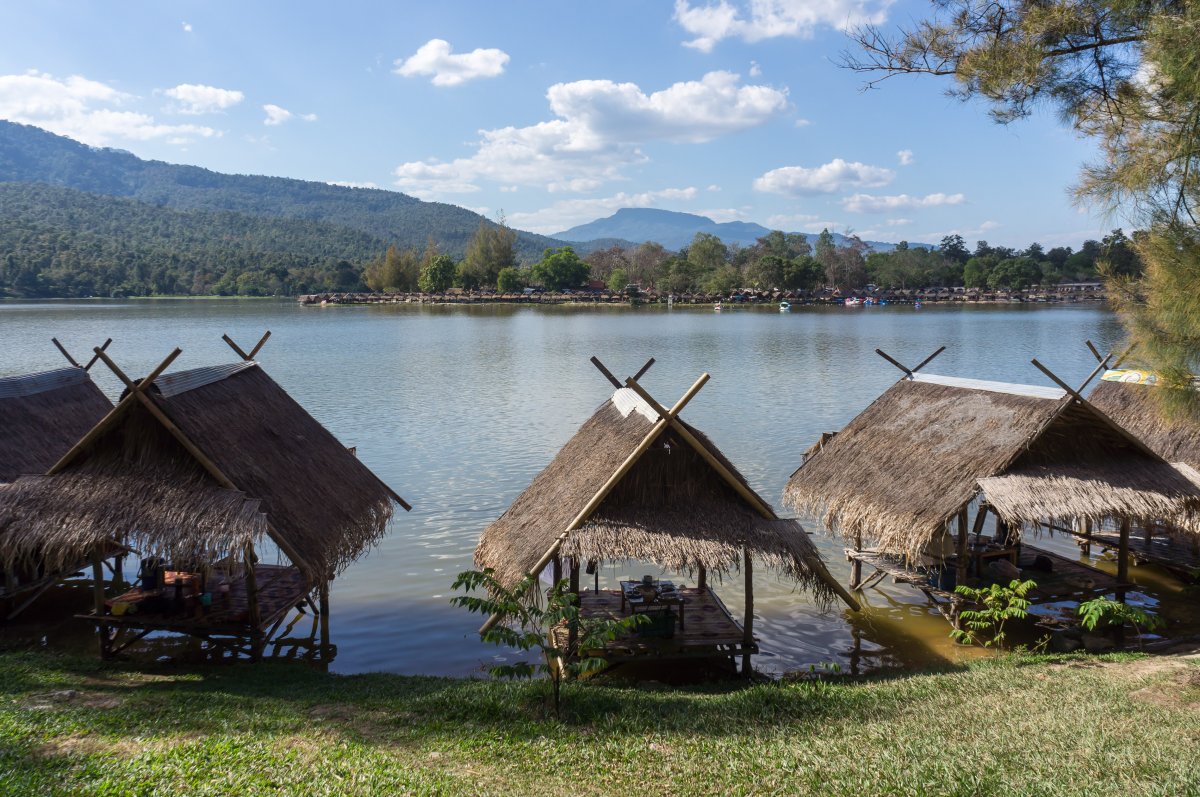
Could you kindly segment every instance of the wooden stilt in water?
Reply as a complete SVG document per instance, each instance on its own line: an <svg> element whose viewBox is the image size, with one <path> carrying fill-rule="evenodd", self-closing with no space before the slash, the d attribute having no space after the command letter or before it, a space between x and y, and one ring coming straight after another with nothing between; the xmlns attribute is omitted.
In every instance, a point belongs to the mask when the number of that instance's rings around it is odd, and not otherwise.
<svg viewBox="0 0 1200 797"><path fill-rule="evenodd" d="M697 585L698 589L703 590L707 589L707 575L706 568L701 564L698 569Z"/></svg>
<svg viewBox="0 0 1200 797"><path fill-rule="evenodd" d="M552 579L553 585L557 585L562 579L562 562L561 557L556 555L552 561Z"/></svg>
<svg viewBox="0 0 1200 797"><path fill-rule="evenodd" d="M573 557L570 560L569 581L569 591L574 597L574 602L577 607L580 603L579 597L580 569L578 560ZM578 623L572 623L569 628L568 639L568 657L572 657L576 656L576 649L578 642Z"/></svg>
<svg viewBox="0 0 1200 797"><path fill-rule="evenodd" d="M103 555L101 547L98 545L93 549L91 557L92 563L94 611L98 619L97 626L99 641L99 652L102 659L108 659L110 653L108 629L104 623L99 621L105 614L105 594L103 570Z"/></svg>
<svg viewBox="0 0 1200 797"><path fill-rule="evenodd" d="M257 661L261 659L264 644L262 623L257 582L254 570L255 558L253 544L248 544L245 548L244 556L245 580L248 608L248 619L251 629L250 635L252 660Z"/></svg>
<svg viewBox="0 0 1200 797"><path fill-rule="evenodd" d="M1117 578L1121 585L1128 583L1129 579L1129 540L1131 529L1131 522L1127 519L1123 519L1120 524L1120 531ZM1118 599L1121 603L1125 602L1126 596L1125 591L1122 589L1117 592Z"/></svg>
<svg viewBox="0 0 1200 797"><path fill-rule="evenodd" d="M321 640L321 657L324 660L330 648L329 609L329 597L330 589L329 580L327 579L321 583L319 590L320 634Z"/></svg>
<svg viewBox="0 0 1200 797"><path fill-rule="evenodd" d="M751 654L750 649L754 642L753 629L754 612L753 593L753 569L749 548L743 546L743 568L745 583L745 608L742 665L741 670L743 676L748 678L752 675Z"/></svg>
<svg viewBox="0 0 1200 797"><path fill-rule="evenodd" d="M857 557L852 557L851 574L849 588L852 590L857 590L861 584L862 578L862 565L861 560ZM856 553L861 553L862 547L862 539L861 532L856 532L854 549Z"/></svg>
<svg viewBox="0 0 1200 797"><path fill-rule="evenodd" d="M967 555L968 543L968 509L964 507L958 512L957 523L957 539L956 586L965 585L969 570L969 564ZM961 599L955 595L952 607L952 623L955 629L960 629L960 617Z"/></svg>

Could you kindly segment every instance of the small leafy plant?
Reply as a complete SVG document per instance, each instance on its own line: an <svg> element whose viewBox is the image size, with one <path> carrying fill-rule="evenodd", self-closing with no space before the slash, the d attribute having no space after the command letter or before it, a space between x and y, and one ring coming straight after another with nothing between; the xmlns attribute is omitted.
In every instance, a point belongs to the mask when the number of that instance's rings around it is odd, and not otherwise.
<svg viewBox="0 0 1200 797"><path fill-rule="evenodd" d="M551 586L542 607L529 599L538 585L536 578L527 576L509 589L496 578L492 568L479 571L467 571L459 574L451 588L467 593L452 598L451 603L483 616L500 615L501 621L482 634L483 641L524 651L538 651L542 660L538 663L524 661L490 667L488 673L497 678L531 679L540 673L547 676L555 718L561 718L561 688L564 680L604 668L606 660L589 654L649 619L645 614L616 619L604 618L584 618L579 611L578 596L570 592L566 579ZM470 594L479 591L484 595Z"/></svg>
<svg viewBox="0 0 1200 797"><path fill-rule="evenodd" d="M1143 629L1152 632L1166 626L1162 617L1149 613L1143 609L1101 596L1093 600L1080 603L1077 610L1084 629L1090 631L1116 626L1123 626L1127 623L1132 625L1136 634L1140 635Z"/></svg>
<svg viewBox="0 0 1200 797"><path fill-rule="evenodd" d="M1037 584L1032 580L1012 580L1007 587L995 583L983 588L977 588L961 585L956 588L956 593L981 608L961 610L959 616L963 627L954 629L950 632L951 638L963 645L979 644L985 647L1002 646L1006 638L1005 625L1010 619L1023 619L1028 616L1029 601L1026 596Z"/></svg>

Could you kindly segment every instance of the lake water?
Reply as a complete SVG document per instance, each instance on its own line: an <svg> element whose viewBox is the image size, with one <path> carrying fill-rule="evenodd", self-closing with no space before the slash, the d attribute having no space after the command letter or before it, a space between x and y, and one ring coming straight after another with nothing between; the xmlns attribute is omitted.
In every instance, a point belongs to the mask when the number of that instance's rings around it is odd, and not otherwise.
<svg viewBox="0 0 1200 797"><path fill-rule="evenodd" d="M900 372L873 353L877 347L912 365L943 344L948 347L928 372L1037 384L1049 383L1028 361L1035 356L1073 384L1083 379L1095 365L1083 342L1089 338L1103 349L1116 345L1121 332L1112 314L1095 307L967 307L799 308L786 315L763 308L734 310L479 306L300 307L290 301L141 300L0 304L0 376L58 367L64 362L49 340L55 335L80 359L107 337L115 339L109 352L127 373L144 375L176 346L183 348L179 369L232 360L223 332L248 349L267 328L273 336L258 358L267 372L414 507L411 513L398 512L386 539L334 581L331 612L336 672L374 671L462 675L473 674L505 652L481 644L474 632L480 620L448 604L454 574L469 568L477 539L612 391L588 360L595 354L620 377L634 373L651 356L658 361L641 383L669 406L704 371L713 377L683 415L710 436L768 501L778 502L785 482L819 433L838 429L896 380ZM856 668L924 664L973 654L949 643L946 623L908 588L885 585L866 594L870 607L856 616L841 606L822 612L786 582L757 571L755 630L763 647L756 666L775 673L831 662ZM816 534L831 571L844 582L849 572L839 541ZM63 644L88 640L83 622L67 621L46 637ZM656 571L635 562L604 567L603 580ZM738 578L717 586L736 617L743 606ZM93 371L100 386L115 398L119 382L99 364ZM1158 584L1146 588L1156 601Z"/></svg>

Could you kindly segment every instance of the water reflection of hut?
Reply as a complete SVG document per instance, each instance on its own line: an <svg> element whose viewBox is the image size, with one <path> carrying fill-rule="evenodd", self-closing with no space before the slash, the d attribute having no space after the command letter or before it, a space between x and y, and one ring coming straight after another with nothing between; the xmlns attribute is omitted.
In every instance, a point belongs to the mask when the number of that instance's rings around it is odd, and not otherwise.
<svg viewBox="0 0 1200 797"><path fill-rule="evenodd" d="M1022 542L1021 530L1053 528L1069 532L1085 518L1097 526L1116 525L1122 554L1126 553L1131 524L1158 517L1184 517L1200 508L1200 474L1183 463L1173 467L1071 390L928 375L905 369L906 374L800 466L785 486L784 503L800 512L819 514L853 546L846 551L852 562L851 588L861 588L889 575L924 592L952 620L957 620L956 584L987 579L990 559L1006 559L1019 570L1037 564L1052 571L1035 574L1040 597L1059 600L1111 592L1121 595L1128 585L1128 556L1120 556L1116 579L1098 570ZM984 537L989 512L995 516L994 537ZM862 565L875 568L864 580ZM991 572L1013 572L1001 565Z"/></svg>
<svg viewBox="0 0 1200 797"><path fill-rule="evenodd" d="M557 579L565 566L585 617L620 616L626 608L622 589L600 589L598 574L594 588L579 592L580 564L595 572L600 562L627 561L652 562L671 572L696 574L696 587L680 590L682 622L668 639L630 635L611 642L601 655L610 662L643 658L742 657L743 672L749 672L750 655L758 650L753 634L753 564L773 567L826 602L837 595L857 610L857 603L828 573L812 541L796 521L780 519L709 439L677 416L708 378L705 374L671 410L662 407L631 377L622 385L605 371L617 390L576 433L499 519L485 529L474 555L478 566L492 568L503 583L514 584L526 574L537 575L550 565ZM740 624L708 584L709 574L740 570L744 576L746 611Z"/></svg>
<svg viewBox="0 0 1200 797"><path fill-rule="evenodd" d="M152 631L168 631L200 637L228 652L258 656L287 615L298 606L320 614L322 650L328 650L328 592L330 579L383 535L395 502L408 506L252 361L160 375L167 363L136 385L112 366L129 388L115 410L90 430L46 476L20 478L0 495L0 524L4 555L11 564L37 552L61 564L92 556L97 600L92 618L101 630L101 655L110 655ZM107 601L98 562L99 548L114 533L144 555L141 587ZM266 564L257 555L265 543L278 549L280 564Z"/></svg>
<svg viewBox="0 0 1200 797"><path fill-rule="evenodd" d="M57 462L71 446L112 409L113 405L91 379L88 371L94 359L85 366L77 363L68 356L72 366L50 371L0 378L0 489L24 475L43 473ZM88 562L87 557L51 566L34 551L19 564L11 562L4 568L0 599L8 604L7 619L12 619L58 581L82 567Z"/></svg>
<svg viewBox="0 0 1200 797"><path fill-rule="evenodd" d="M1105 372L1088 397L1089 401L1165 459L1172 462L1185 462L1200 469L1200 421L1194 413L1195 400L1183 395L1178 407L1170 408L1169 396L1162 396L1163 391L1182 392L1182 388L1166 386L1153 372L1127 369L1113 369ZM1169 524L1144 523L1140 534L1135 533L1129 551L1138 563L1152 563L1186 580L1195 580L1200 569L1200 536L1181 533ZM1119 547L1119 540L1111 529L1086 527L1081 543L1086 547L1094 543L1107 548Z"/></svg>

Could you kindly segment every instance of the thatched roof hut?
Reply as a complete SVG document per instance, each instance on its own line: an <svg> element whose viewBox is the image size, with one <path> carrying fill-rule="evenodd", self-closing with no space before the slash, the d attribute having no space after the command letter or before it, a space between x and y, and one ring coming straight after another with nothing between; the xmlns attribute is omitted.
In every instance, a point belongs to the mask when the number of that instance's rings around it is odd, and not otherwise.
<svg viewBox="0 0 1200 797"><path fill-rule="evenodd" d="M82 367L67 367L44 372L0 378L0 484L11 482L23 475L44 473L114 407Z"/></svg>
<svg viewBox="0 0 1200 797"><path fill-rule="evenodd" d="M0 494L0 550L9 561L38 555L64 564L78 560L116 533L135 547L179 563L203 563L229 553L237 554L269 537L312 583L325 581L383 536L394 502L404 502L298 404L253 361L232 365L203 368L158 377L143 395L149 401L124 399L107 422L90 431L55 474L20 478Z"/></svg>
<svg viewBox="0 0 1200 797"><path fill-rule="evenodd" d="M1107 372L1088 396L1088 401L1139 438L1158 454L1169 461L1182 461L1200 469L1200 421L1182 414L1168 415L1157 399L1155 391L1178 389L1154 384L1124 381L1119 372Z"/></svg>
<svg viewBox="0 0 1200 797"><path fill-rule="evenodd" d="M565 531L571 529L559 552L577 561L646 560L678 573L699 570L723 572L739 568L744 553L780 570L826 600L843 592L827 571L812 541L797 522L777 518L709 439L680 420L667 426L639 456L644 441L659 428L660 415L631 388L620 388L597 410L502 516L484 531L475 553L476 565L494 569L501 580L511 585L534 569ZM604 497L589 513L587 509L599 495ZM632 466L622 470L632 456Z"/></svg>
<svg viewBox="0 0 1200 797"><path fill-rule="evenodd" d="M825 524L852 541L868 541L886 552L915 556L979 495L1007 522L1017 526L1052 520L1135 521L1160 517L1192 518L1200 508L1200 475L1186 465L1172 466L1091 406L1060 389L964 379L915 373L900 380L869 406L795 472L785 488L784 503L800 512L823 515Z"/></svg>

